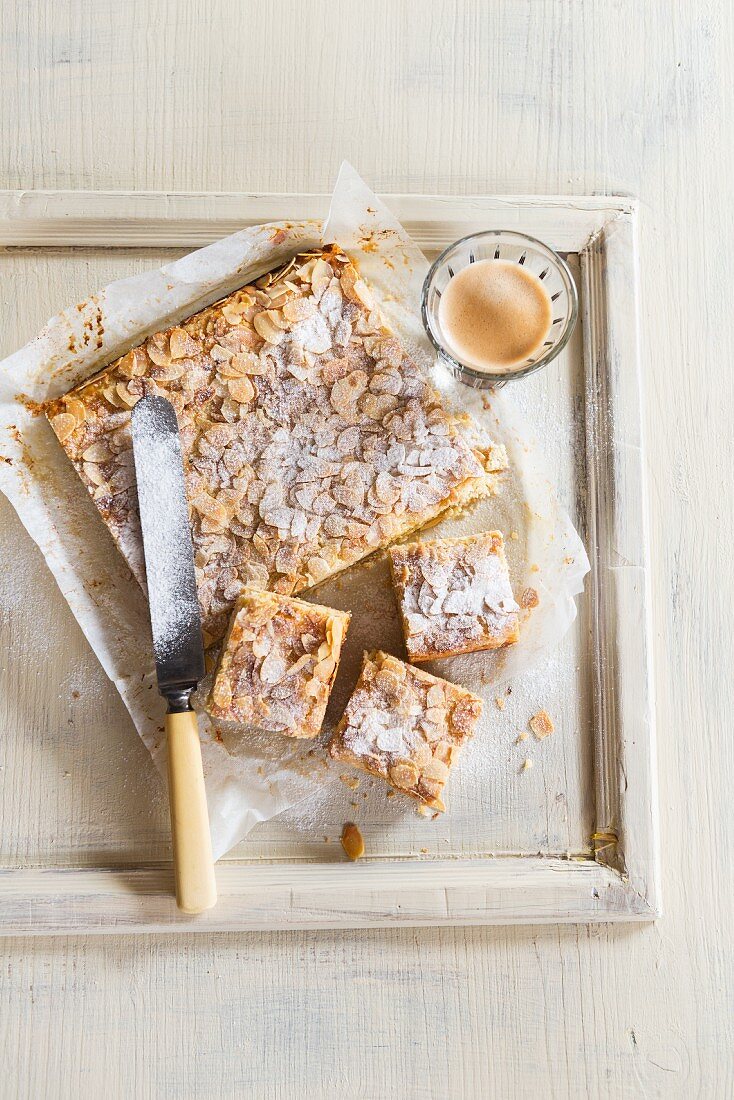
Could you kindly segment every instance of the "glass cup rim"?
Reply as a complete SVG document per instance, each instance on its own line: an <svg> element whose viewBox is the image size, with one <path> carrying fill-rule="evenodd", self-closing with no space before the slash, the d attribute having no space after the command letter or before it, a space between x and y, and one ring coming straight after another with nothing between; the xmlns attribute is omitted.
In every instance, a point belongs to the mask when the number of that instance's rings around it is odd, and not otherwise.
<svg viewBox="0 0 734 1100"><path fill-rule="evenodd" d="M555 249L533 236L511 229L488 229L468 234L456 240L443 249L431 265L424 280L421 297L421 317L426 334L439 356L449 364L454 374L460 379L463 374L478 382L484 381L496 385L525 377L546 366L562 352L570 340L577 323L579 306L576 282L566 261ZM461 245L484 238L501 236L511 237L519 241L526 242L551 256L565 278L569 290L570 312L564 333L557 344L532 364L525 364L513 370L500 372L480 371L456 359L435 337L428 319L428 293L438 270L452 252Z"/></svg>

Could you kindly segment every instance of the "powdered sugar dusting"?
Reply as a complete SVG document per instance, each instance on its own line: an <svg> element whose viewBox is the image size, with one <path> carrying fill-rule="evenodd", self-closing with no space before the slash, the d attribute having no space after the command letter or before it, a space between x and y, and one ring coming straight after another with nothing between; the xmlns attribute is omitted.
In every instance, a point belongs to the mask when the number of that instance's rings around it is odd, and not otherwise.
<svg viewBox="0 0 734 1100"><path fill-rule="evenodd" d="M155 653L158 659L170 657L192 631L200 631L199 609L196 592L187 505L185 496L179 431L171 432L170 416L175 414L168 402L159 397L146 399L137 406L133 418L133 437L138 495L145 553L146 573Z"/></svg>

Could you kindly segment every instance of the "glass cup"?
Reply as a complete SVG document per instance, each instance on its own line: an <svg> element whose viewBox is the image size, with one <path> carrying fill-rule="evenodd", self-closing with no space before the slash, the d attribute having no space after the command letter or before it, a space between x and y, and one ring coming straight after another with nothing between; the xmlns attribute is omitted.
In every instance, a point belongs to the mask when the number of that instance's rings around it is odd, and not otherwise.
<svg viewBox="0 0 734 1100"><path fill-rule="evenodd" d="M518 232L502 230L489 230L465 236L444 250L431 266L423 285L421 309L423 323L427 334L439 355L453 375L469 386L480 389L500 386L507 381L524 377L546 365L560 353L569 341L578 317L578 296L575 282L567 265L560 255L539 240ZM494 259L514 262L537 275L550 295L552 307L552 323L544 344L529 358L513 367L494 372L477 368L461 361L448 349L439 317L440 298L451 278L470 263Z"/></svg>

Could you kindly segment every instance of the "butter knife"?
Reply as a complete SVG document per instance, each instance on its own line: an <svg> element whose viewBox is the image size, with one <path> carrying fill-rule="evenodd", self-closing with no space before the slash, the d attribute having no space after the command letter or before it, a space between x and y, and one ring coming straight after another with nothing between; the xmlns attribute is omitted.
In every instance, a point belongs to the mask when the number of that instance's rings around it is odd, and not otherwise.
<svg viewBox="0 0 734 1100"><path fill-rule="evenodd" d="M191 705L191 696L204 674L204 654L178 424L174 406L162 396L147 396L138 402L132 412L133 448L158 689L169 705L165 720L167 738L169 795L177 903L182 911L196 914L214 906L217 898L197 717Z"/></svg>

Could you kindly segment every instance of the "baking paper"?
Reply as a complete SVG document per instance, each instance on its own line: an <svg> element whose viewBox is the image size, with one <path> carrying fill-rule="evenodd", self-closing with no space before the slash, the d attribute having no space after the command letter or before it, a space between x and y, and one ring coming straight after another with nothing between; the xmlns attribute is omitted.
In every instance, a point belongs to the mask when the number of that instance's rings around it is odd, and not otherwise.
<svg viewBox="0 0 734 1100"><path fill-rule="evenodd" d="M0 364L0 488L43 553L62 592L108 676L115 683L158 770L165 775L164 704L156 690L146 601L45 418L38 414L38 404L66 392L149 335L184 318L288 259L294 253L334 240L355 259L375 291L382 312L453 405L471 411L491 436L507 447L511 466L498 496L431 530L433 536L499 528L505 532L514 587L535 587L541 598L517 644L499 655L477 654L441 662L434 670L487 697L489 687L542 661L557 645L575 617L575 597L581 590L588 563L582 544L543 473L542 458L529 443L507 390L489 396L462 386L435 359L420 322L418 304L427 261L405 232L350 166L340 170L327 223L287 222L249 228L156 270L113 283L54 317L36 339ZM334 779L321 745L313 749L287 739L229 727L217 727L200 711L200 725L214 855L220 857L256 825L307 797L314 798ZM315 589L314 600L352 610L354 615L325 725L325 735L336 720L357 677L362 649L381 647L402 655L400 631L384 561L376 558Z"/></svg>

